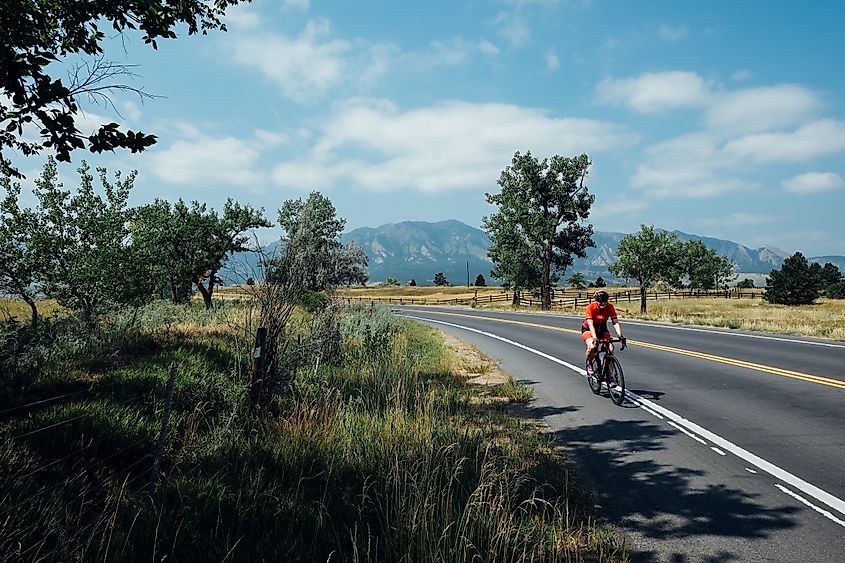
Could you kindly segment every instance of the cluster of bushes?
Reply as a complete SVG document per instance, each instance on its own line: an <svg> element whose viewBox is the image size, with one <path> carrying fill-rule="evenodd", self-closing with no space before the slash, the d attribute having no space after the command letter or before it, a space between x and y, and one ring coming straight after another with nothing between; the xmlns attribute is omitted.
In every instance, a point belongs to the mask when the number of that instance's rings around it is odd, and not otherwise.
<svg viewBox="0 0 845 563"><path fill-rule="evenodd" d="M793 256L786 258L779 270L772 270L767 280L767 287L763 298L772 303L790 305L812 304L817 298L824 295L830 298L839 299L845 298L845 282L838 267L829 262L822 265L818 263L809 263L802 253L797 252Z"/></svg>

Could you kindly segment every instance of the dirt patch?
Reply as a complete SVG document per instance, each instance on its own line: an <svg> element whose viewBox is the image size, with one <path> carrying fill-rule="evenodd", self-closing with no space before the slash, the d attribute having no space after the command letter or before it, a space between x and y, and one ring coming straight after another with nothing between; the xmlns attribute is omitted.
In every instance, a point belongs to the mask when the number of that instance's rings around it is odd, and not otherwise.
<svg viewBox="0 0 845 563"><path fill-rule="evenodd" d="M440 331L446 344L459 360L454 368L457 374L467 379L469 383L484 385L496 385L511 382L511 377L500 368L498 362L485 356L473 346L450 334Z"/></svg>

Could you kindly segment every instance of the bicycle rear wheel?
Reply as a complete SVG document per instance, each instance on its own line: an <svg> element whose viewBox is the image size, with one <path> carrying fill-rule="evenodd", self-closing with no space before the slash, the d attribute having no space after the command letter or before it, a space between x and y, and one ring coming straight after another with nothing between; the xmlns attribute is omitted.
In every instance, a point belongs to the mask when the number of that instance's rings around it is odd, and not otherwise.
<svg viewBox="0 0 845 563"><path fill-rule="evenodd" d="M625 386L624 375L619 361L614 357L609 357L605 359L606 378L611 399L617 406L622 405L625 399Z"/></svg>
<svg viewBox="0 0 845 563"><path fill-rule="evenodd" d="M593 393L597 395L600 394L601 388L601 381L600 377L601 369L600 363L594 358L592 362L587 362L587 378L589 386ZM592 369L592 375L589 373Z"/></svg>

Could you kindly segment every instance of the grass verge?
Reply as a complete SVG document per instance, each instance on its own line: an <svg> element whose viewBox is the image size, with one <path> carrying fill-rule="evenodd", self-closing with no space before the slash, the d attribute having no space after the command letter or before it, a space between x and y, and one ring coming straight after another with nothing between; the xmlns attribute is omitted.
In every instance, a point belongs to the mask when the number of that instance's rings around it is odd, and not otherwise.
<svg viewBox="0 0 845 563"><path fill-rule="evenodd" d="M92 371L87 361L63 361L61 382L77 378L94 384L59 401L6 412L0 422L3 449L0 467L0 560L384 561L625 561L628 555L620 539L593 524L589 494L581 490L549 440L507 413L500 396L528 400L518 388L500 389L470 386L459 376L439 334L421 325L402 321L380 308L354 308L345 312L337 329L343 344L337 358L297 362L297 371L266 412L252 414L247 405L248 315L234 304L210 314L171 315L164 329L151 323L144 337L157 343ZM151 457L158 435L166 374L173 361L179 363L174 405L158 487L149 487ZM291 324L289 338L299 342L314 325L304 315ZM50 378L46 376L40 392L48 394Z"/></svg>

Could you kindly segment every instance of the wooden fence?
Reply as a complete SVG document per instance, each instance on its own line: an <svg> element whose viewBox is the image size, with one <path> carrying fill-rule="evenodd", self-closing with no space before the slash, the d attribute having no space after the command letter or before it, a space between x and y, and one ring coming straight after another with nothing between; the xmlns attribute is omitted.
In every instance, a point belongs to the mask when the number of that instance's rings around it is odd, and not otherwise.
<svg viewBox="0 0 845 563"><path fill-rule="evenodd" d="M344 296L348 302L366 302L405 305L473 305L512 302L513 296L512 292L504 292L498 295L468 296L440 299L427 299L423 297ZM646 296L648 301L661 300L700 298L722 298L753 299L761 297L763 291L730 289L722 291L647 291ZM589 304L592 300L593 291L577 292L556 292L551 304L553 308L576 308ZM610 300L615 303L626 302L639 302L640 294L638 290L632 291L610 292ZM533 307L541 307L541 300L534 295L520 299L520 306Z"/></svg>

